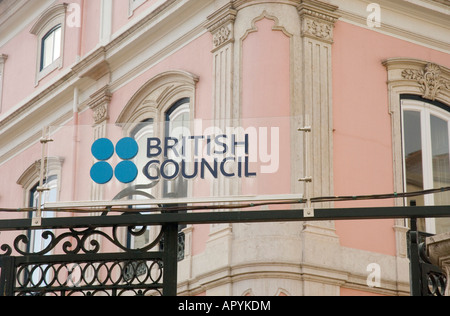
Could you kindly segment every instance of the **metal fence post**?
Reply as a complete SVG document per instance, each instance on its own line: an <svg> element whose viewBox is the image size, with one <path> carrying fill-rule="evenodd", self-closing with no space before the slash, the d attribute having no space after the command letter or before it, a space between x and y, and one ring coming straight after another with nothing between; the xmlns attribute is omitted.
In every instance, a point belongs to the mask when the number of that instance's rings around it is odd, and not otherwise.
<svg viewBox="0 0 450 316"><path fill-rule="evenodd" d="M411 229L408 233L408 254L410 261L410 280L411 296L422 296L421 291L422 286L421 283L421 274L419 252L419 238L417 228L417 218L411 218Z"/></svg>
<svg viewBox="0 0 450 316"><path fill-rule="evenodd" d="M163 295L166 296L177 296L177 284L178 262L178 223L171 223L163 227L164 231L164 258Z"/></svg>
<svg viewBox="0 0 450 316"><path fill-rule="evenodd" d="M15 257L5 257L0 260L0 296L14 296L15 269Z"/></svg>

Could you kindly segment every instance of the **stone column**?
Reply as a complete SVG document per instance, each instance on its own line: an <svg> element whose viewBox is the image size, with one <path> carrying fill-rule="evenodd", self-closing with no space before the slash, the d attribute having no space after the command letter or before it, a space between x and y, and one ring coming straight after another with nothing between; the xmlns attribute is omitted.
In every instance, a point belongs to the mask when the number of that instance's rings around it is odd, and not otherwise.
<svg viewBox="0 0 450 316"><path fill-rule="evenodd" d="M447 279L447 283L446 287L445 296L450 296L450 242L450 232L438 235L426 239L427 251L428 256L432 264L439 266L443 270L446 275Z"/></svg>

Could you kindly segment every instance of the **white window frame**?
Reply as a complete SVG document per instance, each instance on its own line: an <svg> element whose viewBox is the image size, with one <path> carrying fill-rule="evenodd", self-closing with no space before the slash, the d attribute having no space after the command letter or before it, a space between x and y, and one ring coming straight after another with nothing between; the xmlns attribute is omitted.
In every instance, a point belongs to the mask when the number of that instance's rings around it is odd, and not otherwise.
<svg viewBox="0 0 450 316"><path fill-rule="evenodd" d="M46 10L39 18L30 30L30 33L36 36L37 41L36 62L36 76L35 85L37 86L41 80L55 70L63 67L64 55L65 31L66 13L68 4L67 3L56 5ZM61 41L59 57L55 59L52 63L43 68L42 69L43 51L43 40L50 32L59 25L61 26Z"/></svg>
<svg viewBox="0 0 450 316"><path fill-rule="evenodd" d="M445 121L448 123L448 129L449 141L450 139L450 113L428 102L409 99L404 99L401 101L402 113L402 131L404 131L404 115L405 111L411 111L420 113L421 123L422 155L423 187L424 190L434 189L433 172L432 148L430 119L432 115ZM427 218L425 221L426 231L432 234L436 234L436 219L432 218ZM406 155L405 146L403 146L403 175L404 187L407 188L406 175ZM425 206L431 206L435 205L434 194L424 195L424 200ZM405 144L405 136L403 132L403 144Z"/></svg>
<svg viewBox="0 0 450 316"><path fill-rule="evenodd" d="M59 24L53 28L42 38L41 49L40 72L44 71L46 68L50 67L54 64L61 58L62 38L62 26ZM50 60L47 61L48 57ZM48 53L49 55L45 54Z"/></svg>

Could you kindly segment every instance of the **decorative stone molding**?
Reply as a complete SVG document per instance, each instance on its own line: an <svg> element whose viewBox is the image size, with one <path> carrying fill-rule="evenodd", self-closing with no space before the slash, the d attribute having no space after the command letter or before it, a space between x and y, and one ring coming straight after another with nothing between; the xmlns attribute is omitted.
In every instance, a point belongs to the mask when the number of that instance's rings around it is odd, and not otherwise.
<svg viewBox="0 0 450 316"><path fill-rule="evenodd" d="M191 99L191 105L195 104L195 92L199 77L188 72L175 70L162 73L152 78L146 83L133 95L116 120L116 124L134 124L150 118L159 121L164 122L164 113L173 103L182 98L187 97ZM193 119L194 106L191 110L191 115Z"/></svg>
<svg viewBox="0 0 450 316"><path fill-rule="evenodd" d="M22 188L26 189L36 184L39 179L40 174L41 160L39 159L31 164L26 170L20 177L17 182ZM61 172L62 166L64 162L64 158L58 157L46 157L44 164L44 175L48 175L50 173L53 175L59 175Z"/></svg>
<svg viewBox="0 0 450 316"><path fill-rule="evenodd" d="M340 16L334 13L339 7L316 0L305 0L299 5L298 10L302 20L302 37L308 37L329 43L333 43L333 31L335 22L336 22Z"/></svg>
<svg viewBox="0 0 450 316"><path fill-rule="evenodd" d="M67 3L63 3L51 7L43 13L35 23L30 30L30 33L34 35L39 35L43 31L47 29L49 21L53 20L58 19L64 18L68 5Z"/></svg>
<svg viewBox="0 0 450 316"><path fill-rule="evenodd" d="M109 85L106 85L90 96L90 100L88 104L89 108L93 111L93 115L94 121L96 125L100 124L108 119L108 107L112 97L112 94L109 89Z"/></svg>
<svg viewBox="0 0 450 316"><path fill-rule="evenodd" d="M388 71L388 84L391 90L398 91L397 94L416 94L433 101L437 100L450 106L450 69L443 66L428 61L406 58L393 58L382 62ZM391 112L396 111L391 105Z"/></svg>
<svg viewBox="0 0 450 316"><path fill-rule="evenodd" d="M448 78L444 77L445 75L444 71L439 65L432 63L428 63L424 69L407 69L403 70L402 75L403 79L414 80L419 84L421 89L423 93L422 97L429 100L435 101L437 97L441 92L444 89L450 90L450 72Z"/></svg>
<svg viewBox="0 0 450 316"><path fill-rule="evenodd" d="M40 178L41 158L31 164L22 174L17 181L17 184L21 186L23 190L24 194L23 195L24 199L23 203L24 207L28 207L28 205L30 198L30 190L39 182ZM58 183L58 190L62 187L60 186L62 174L62 167L65 159L60 157L46 157L44 161L44 177L51 176L56 176Z"/></svg>
<svg viewBox="0 0 450 316"><path fill-rule="evenodd" d="M446 275L447 279L447 285L446 289L445 296L450 296L450 232L443 234L434 236L426 239L427 251L428 256L432 263L433 264L440 267Z"/></svg>
<svg viewBox="0 0 450 316"><path fill-rule="evenodd" d="M228 4L213 14L208 17L208 21L207 28L209 32L213 35L213 53L217 50L230 43L234 42L234 24L237 15L237 11L233 8L231 4Z"/></svg>
<svg viewBox="0 0 450 316"><path fill-rule="evenodd" d="M450 70L442 66L426 61L408 58L392 58L382 62L387 70L387 87L389 99L389 112L391 116L393 153L394 192L403 192L404 188L403 165L402 127L401 122L401 95L409 94L421 96L426 99L433 100L437 100L450 106ZM407 250L405 237L405 233L408 229L403 220L397 219L394 228L396 232L397 248L397 256L401 258L407 258ZM396 206L403 206L404 201L401 199L395 199Z"/></svg>

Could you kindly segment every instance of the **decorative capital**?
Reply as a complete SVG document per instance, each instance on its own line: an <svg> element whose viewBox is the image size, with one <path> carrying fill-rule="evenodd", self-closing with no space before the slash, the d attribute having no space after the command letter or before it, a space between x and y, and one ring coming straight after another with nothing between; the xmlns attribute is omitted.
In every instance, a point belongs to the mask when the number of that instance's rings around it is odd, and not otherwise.
<svg viewBox="0 0 450 316"><path fill-rule="evenodd" d="M234 23L236 19L237 12L231 5L227 5L208 17L208 22L207 26L208 31L213 35L213 51L215 51L230 43L234 42Z"/></svg>
<svg viewBox="0 0 450 316"><path fill-rule="evenodd" d="M89 108L94 111L93 115L94 121L96 125L100 124L105 121L109 118L108 113L108 109L112 96L112 94L109 89L109 85L106 85L90 96L90 100L88 104Z"/></svg>
<svg viewBox="0 0 450 316"><path fill-rule="evenodd" d="M340 18L335 12L339 7L316 0L303 0L298 7L298 11L302 22L302 36L311 38L328 43L333 43L333 31L335 22Z"/></svg>
<svg viewBox="0 0 450 316"><path fill-rule="evenodd" d="M438 97L441 92L441 89L445 89L450 90L450 78L443 78L443 72L440 66L436 64L432 63L428 63L425 68L420 70L416 69L407 69L403 70L402 75L403 79L413 80L417 81L420 86L421 90L423 94L423 98L429 99L433 101Z"/></svg>

